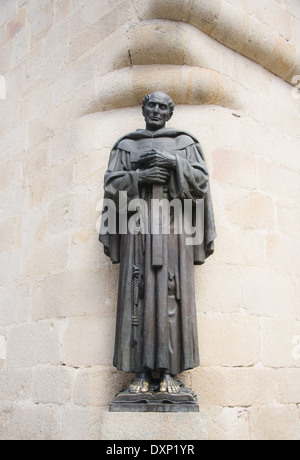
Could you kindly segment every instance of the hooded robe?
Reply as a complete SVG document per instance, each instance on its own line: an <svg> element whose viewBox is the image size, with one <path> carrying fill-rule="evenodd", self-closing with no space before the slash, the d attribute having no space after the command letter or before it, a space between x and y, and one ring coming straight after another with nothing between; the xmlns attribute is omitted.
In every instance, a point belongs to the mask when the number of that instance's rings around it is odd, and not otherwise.
<svg viewBox="0 0 300 460"><path fill-rule="evenodd" d="M201 146L195 138L186 132L166 128L156 131L138 130L121 138L112 149L104 183L105 197L111 199L119 210L119 192L127 192L128 205L132 201L141 198L147 203L149 212L147 222L149 232L145 234L120 233L99 235L104 247L105 254L110 257L113 263L120 263L119 288L114 359L114 366L119 370L131 373L139 373L147 371L159 372L166 371L174 375L186 370L195 368L200 365L198 346L197 324L194 281L194 265L201 265L214 252L214 240L216 236L207 167ZM174 233L174 222L171 218L171 233L161 235L160 245L156 244L155 236L151 234L151 201L154 196L154 187L148 184L139 184L139 170L144 167L139 163L140 156L154 149L165 150L176 157L176 168L172 170L168 183L163 188L163 198L172 199L190 200L194 203L202 199L204 204L203 241L196 245L186 245L186 238L192 236L186 234L184 224L182 234ZM162 263L156 266L152 260L158 245ZM196 222L194 205L192 219Z"/></svg>

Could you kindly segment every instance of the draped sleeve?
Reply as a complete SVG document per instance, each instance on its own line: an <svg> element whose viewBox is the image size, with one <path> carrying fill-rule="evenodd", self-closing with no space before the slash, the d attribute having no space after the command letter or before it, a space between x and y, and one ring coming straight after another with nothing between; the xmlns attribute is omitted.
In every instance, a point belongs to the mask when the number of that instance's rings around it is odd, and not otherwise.
<svg viewBox="0 0 300 460"><path fill-rule="evenodd" d="M209 182L209 176L201 146L198 144L192 144L179 153L176 154L176 171L171 175L169 187L171 196L172 198L187 199L191 199L194 201L205 198L208 190Z"/></svg>
<svg viewBox="0 0 300 460"><path fill-rule="evenodd" d="M110 199L114 202L116 212L116 228L118 229L119 225L119 219L121 212L126 214L129 201L139 198L138 171L132 170L132 165L130 159L130 153L117 147L111 151L108 167L104 179L104 190L105 206L107 210L110 205ZM115 265L120 262L120 254L121 242L119 233L117 229L117 233L111 233L107 232L99 235L99 241L103 244L105 253ZM126 192L127 200L120 200L120 192ZM102 219L105 219L104 212Z"/></svg>
<svg viewBox="0 0 300 460"><path fill-rule="evenodd" d="M119 192L127 192L127 203L139 197L139 181L138 183L139 172L132 169L132 165L130 159L130 153L117 148L111 152L108 168L105 175L104 182L104 188L106 197L113 200L117 206L117 210L119 210Z"/></svg>

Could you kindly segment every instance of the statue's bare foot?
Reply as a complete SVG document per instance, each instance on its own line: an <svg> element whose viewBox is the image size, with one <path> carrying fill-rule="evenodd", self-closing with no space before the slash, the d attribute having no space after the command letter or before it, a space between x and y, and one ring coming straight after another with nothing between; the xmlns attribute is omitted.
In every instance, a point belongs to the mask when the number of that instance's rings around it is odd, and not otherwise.
<svg viewBox="0 0 300 460"><path fill-rule="evenodd" d="M170 374L164 373L161 379L160 388L160 392L167 392L170 394L177 394L179 393L181 389L180 385L177 380L173 378Z"/></svg>
<svg viewBox="0 0 300 460"><path fill-rule="evenodd" d="M128 388L130 393L136 394L149 392L150 386L150 377L146 374L139 374L132 384L130 384Z"/></svg>

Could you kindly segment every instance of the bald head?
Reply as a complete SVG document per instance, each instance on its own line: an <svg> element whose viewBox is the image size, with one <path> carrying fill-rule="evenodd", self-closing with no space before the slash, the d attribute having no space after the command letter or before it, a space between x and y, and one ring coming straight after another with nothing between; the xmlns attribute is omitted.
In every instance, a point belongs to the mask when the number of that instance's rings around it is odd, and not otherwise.
<svg viewBox="0 0 300 460"><path fill-rule="evenodd" d="M165 93L160 91L156 91L156 92L151 93L146 96L143 101L143 106L144 108L145 104L151 100L152 101L158 101L163 103L169 106L171 114L172 117L175 108L175 104L169 95Z"/></svg>
<svg viewBox="0 0 300 460"><path fill-rule="evenodd" d="M143 114L145 118L146 124L146 129L153 131L164 128L166 124L166 122L170 120L172 116L174 111L175 105L171 98L165 93L157 91L146 96L143 101Z"/></svg>

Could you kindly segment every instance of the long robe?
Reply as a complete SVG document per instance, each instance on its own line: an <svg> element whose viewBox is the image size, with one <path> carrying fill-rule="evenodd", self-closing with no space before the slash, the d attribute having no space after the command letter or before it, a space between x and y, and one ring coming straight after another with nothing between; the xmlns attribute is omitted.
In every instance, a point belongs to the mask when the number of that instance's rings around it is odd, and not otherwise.
<svg viewBox="0 0 300 460"><path fill-rule="evenodd" d="M113 263L120 263L119 289L114 359L114 366L119 370L136 373L148 371L159 372L165 370L175 375L183 371L197 367L200 363L198 347L197 323L194 282L194 264L202 264L214 251L215 228L207 168L202 150L198 141L188 133L171 129L162 129L155 132L144 130L138 130L123 137L113 146L105 179L105 197L114 201L118 209L119 203L119 191L127 192L128 203L141 197L148 205L149 234L111 234L99 235L106 255L110 257ZM153 253L155 240L150 231L151 225L151 201L153 197L153 187L139 183L140 156L154 149L163 149L176 157L176 168L172 171L168 184L164 188L164 197L170 201L174 199L195 201L204 199L204 240L196 245L186 245L186 238L191 236L186 234L184 224L182 234L174 233L174 221L172 221L170 234L162 234L162 266L153 266ZM138 265L138 285L132 269ZM138 286L138 302L135 298Z"/></svg>

